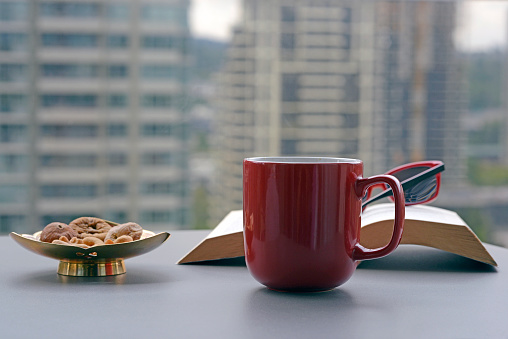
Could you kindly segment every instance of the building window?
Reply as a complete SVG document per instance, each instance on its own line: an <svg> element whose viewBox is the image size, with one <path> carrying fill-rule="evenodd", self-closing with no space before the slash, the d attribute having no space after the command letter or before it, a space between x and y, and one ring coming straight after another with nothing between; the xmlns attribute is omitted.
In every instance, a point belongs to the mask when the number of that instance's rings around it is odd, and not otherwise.
<svg viewBox="0 0 508 339"><path fill-rule="evenodd" d="M26 51L28 44L27 35L22 33L0 33L0 51Z"/></svg>
<svg viewBox="0 0 508 339"><path fill-rule="evenodd" d="M27 19L28 15L28 4L25 2L17 0L17 1L0 2L0 21L22 21Z"/></svg>
<svg viewBox="0 0 508 339"><path fill-rule="evenodd" d="M127 65L111 65L108 67L108 71L109 77L114 78L123 78L128 76L128 69Z"/></svg>
<svg viewBox="0 0 508 339"><path fill-rule="evenodd" d="M296 155L298 154L297 149L297 145L298 141L294 140L281 140L281 154L284 155Z"/></svg>
<svg viewBox="0 0 508 339"><path fill-rule="evenodd" d="M294 50L295 46L295 34L291 33L282 33L280 36L280 47L283 49L290 50Z"/></svg>
<svg viewBox="0 0 508 339"><path fill-rule="evenodd" d="M299 97L298 95L299 87L299 74L282 74L282 86L281 90L282 94L282 101L286 101L291 102L298 101Z"/></svg>
<svg viewBox="0 0 508 339"><path fill-rule="evenodd" d="M353 113L351 114L342 114L342 126L345 128L355 128L359 127L359 118L358 114Z"/></svg>
<svg viewBox="0 0 508 339"><path fill-rule="evenodd" d="M181 168L186 168L188 164L187 161L187 157L185 151L173 151L171 154L172 157L171 161L171 165L174 166Z"/></svg>
<svg viewBox="0 0 508 339"><path fill-rule="evenodd" d="M143 211L141 214L141 222L152 223L168 223L175 222L176 216L174 211L170 211L164 210L160 211L156 210L151 210L153 211Z"/></svg>
<svg viewBox="0 0 508 339"><path fill-rule="evenodd" d="M146 182L141 184L140 190L143 195L164 195L179 194L183 192L183 186L184 186L182 182Z"/></svg>
<svg viewBox="0 0 508 339"><path fill-rule="evenodd" d="M0 82L13 82L24 81L27 77L26 66L22 64L10 64L2 63L0 66Z"/></svg>
<svg viewBox="0 0 508 339"><path fill-rule="evenodd" d="M40 224L42 225L46 225L57 220L61 222L69 223L73 220L78 218L82 216L83 215L73 214L46 214L41 217L41 220Z"/></svg>
<svg viewBox="0 0 508 339"><path fill-rule="evenodd" d="M184 82L184 70L181 66L176 68L174 65L143 65L141 68L141 77L148 79L177 79Z"/></svg>
<svg viewBox="0 0 508 339"><path fill-rule="evenodd" d="M127 164L127 155L124 153L110 153L108 156L108 164L111 166L122 166Z"/></svg>
<svg viewBox="0 0 508 339"><path fill-rule="evenodd" d="M86 94L80 95L65 95L51 94L41 95L41 103L42 107L48 108L63 107L75 107L90 108L97 107L98 103L98 99L97 95Z"/></svg>
<svg viewBox="0 0 508 339"><path fill-rule="evenodd" d="M2 184L0 187L0 203L23 203L27 201L28 195L28 186L21 184Z"/></svg>
<svg viewBox="0 0 508 339"><path fill-rule="evenodd" d="M152 95L143 95L142 98L141 103L142 107L151 108L168 108L174 106L174 102L175 98L173 96L165 95L158 95L154 94Z"/></svg>
<svg viewBox="0 0 508 339"><path fill-rule="evenodd" d="M106 17L113 20L118 21L123 21L128 19L129 17L129 8L127 4L114 3L112 4L108 4L106 8Z"/></svg>
<svg viewBox="0 0 508 339"><path fill-rule="evenodd" d="M349 8L342 8L341 11L341 21L346 23L350 23L351 21L352 16L351 13L351 9Z"/></svg>
<svg viewBox="0 0 508 339"><path fill-rule="evenodd" d="M107 133L108 137L125 137L127 134L127 126L124 124L117 123L115 124L109 124L108 127Z"/></svg>
<svg viewBox="0 0 508 339"><path fill-rule="evenodd" d="M183 49L184 42L183 39L184 38L165 35L153 35L147 36L142 37L142 47L149 49Z"/></svg>
<svg viewBox="0 0 508 339"><path fill-rule="evenodd" d="M150 137L165 137L169 136L174 135L176 126L171 124L144 124L141 128L141 133L143 136Z"/></svg>
<svg viewBox="0 0 508 339"><path fill-rule="evenodd" d="M64 47L75 48L98 47L99 38L97 34L75 34L53 33L45 33L41 35L41 40L42 46L47 47Z"/></svg>
<svg viewBox="0 0 508 339"><path fill-rule="evenodd" d="M66 17L89 18L98 17L100 13L100 7L98 3L94 3L80 2L76 3L59 1L52 1L50 2L44 2L39 5L39 15L42 17Z"/></svg>
<svg viewBox="0 0 508 339"><path fill-rule="evenodd" d="M180 8L165 4L148 4L141 7L141 16L142 20L146 21L155 22L174 22L181 26L187 26L187 16L186 9Z"/></svg>
<svg viewBox="0 0 508 339"><path fill-rule="evenodd" d="M359 82L358 75L346 75L344 76L347 86L344 86L343 91L344 89L344 96L346 101L358 101L359 99Z"/></svg>
<svg viewBox="0 0 508 339"><path fill-rule="evenodd" d="M99 76L99 69L98 65L90 64L42 64L40 67L42 77L52 77L75 78L93 78Z"/></svg>
<svg viewBox="0 0 508 339"><path fill-rule="evenodd" d="M17 94L0 94L0 113L5 112L5 113L22 112L26 111L27 100L25 95Z"/></svg>
<svg viewBox="0 0 508 339"><path fill-rule="evenodd" d="M112 35L107 36L107 46L111 48L127 48L129 44L129 39L126 35L120 34L116 34Z"/></svg>
<svg viewBox="0 0 508 339"><path fill-rule="evenodd" d="M42 137L59 138L86 138L97 137L98 133L98 127L93 125L41 125L40 132Z"/></svg>
<svg viewBox="0 0 508 339"><path fill-rule="evenodd" d="M113 221L120 224L128 222L127 212L125 211L119 211L117 210L111 211L112 210L104 212L104 219L108 220Z"/></svg>
<svg viewBox="0 0 508 339"><path fill-rule="evenodd" d="M295 22L295 16L296 18L295 11L295 7L291 6L282 6L281 9L281 20L284 22Z"/></svg>
<svg viewBox="0 0 508 339"><path fill-rule="evenodd" d="M113 183L108 183L107 188L107 194L110 195L125 195L127 192L127 184L122 182L111 182Z"/></svg>
<svg viewBox="0 0 508 339"><path fill-rule="evenodd" d="M171 183L167 183L157 182L155 183L143 183L141 186L140 190L142 194L147 195L164 195L169 194L170 190Z"/></svg>
<svg viewBox="0 0 508 339"><path fill-rule="evenodd" d="M26 172L28 168L28 158L26 155L16 154L0 154L0 173L17 173Z"/></svg>
<svg viewBox="0 0 508 339"><path fill-rule="evenodd" d="M357 154L358 152L358 141L354 140L350 140L348 141L344 141L342 147L342 152L345 154Z"/></svg>
<svg viewBox="0 0 508 339"><path fill-rule="evenodd" d="M9 232L14 231L20 233L24 233L22 227L19 226L22 225L26 225L26 217L23 215L0 215L0 232L8 233Z"/></svg>
<svg viewBox="0 0 508 339"><path fill-rule="evenodd" d="M0 142L22 142L27 140L27 128L25 125L15 124L2 124L0 127Z"/></svg>
<svg viewBox="0 0 508 339"><path fill-rule="evenodd" d="M97 156L93 154L81 154L79 155L44 155L40 156L40 165L43 167L47 167L51 168L53 167L76 168L89 168L97 166Z"/></svg>
<svg viewBox="0 0 508 339"><path fill-rule="evenodd" d="M126 107L128 103L127 95L123 94L111 94L113 95L109 95L107 99L107 103L109 107Z"/></svg>
<svg viewBox="0 0 508 339"><path fill-rule="evenodd" d="M181 208L180 209L170 210L150 210L142 211L140 217L142 223L171 223L179 225L185 225L187 221L186 217L188 213L188 210Z"/></svg>
<svg viewBox="0 0 508 339"><path fill-rule="evenodd" d="M145 166L151 166L170 165L172 162L173 157L171 153L167 152L156 152L152 153L146 153L142 154L141 160L141 164Z"/></svg>
<svg viewBox="0 0 508 339"><path fill-rule="evenodd" d="M97 194L97 186L93 184L47 184L45 185L41 185L40 189L41 191L41 196L45 198L84 198L95 197Z"/></svg>
<svg viewBox="0 0 508 339"><path fill-rule="evenodd" d="M175 70L173 66L171 65L143 65L141 68L141 73L143 78L172 78Z"/></svg>

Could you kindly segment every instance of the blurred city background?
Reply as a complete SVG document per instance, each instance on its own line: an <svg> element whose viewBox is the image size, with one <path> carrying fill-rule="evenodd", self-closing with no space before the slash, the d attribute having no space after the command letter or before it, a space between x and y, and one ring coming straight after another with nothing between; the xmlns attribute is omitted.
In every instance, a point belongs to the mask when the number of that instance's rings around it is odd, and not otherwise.
<svg viewBox="0 0 508 339"><path fill-rule="evenodd" d="M118 222L135 221L150 230L212 228L232 209L242 209L242 161L244 157L274 155L354 157L364 160L365 176L379 174L403 163L421 160L443 160L446 166L441 193L434 205L456 210L483 240L508 247L508 58L506 54L508 2L488 1L206 0L68 0L64 1L0 0L0 232L34 233L53 221L69 222L79 216L95 216Z"/></svg>

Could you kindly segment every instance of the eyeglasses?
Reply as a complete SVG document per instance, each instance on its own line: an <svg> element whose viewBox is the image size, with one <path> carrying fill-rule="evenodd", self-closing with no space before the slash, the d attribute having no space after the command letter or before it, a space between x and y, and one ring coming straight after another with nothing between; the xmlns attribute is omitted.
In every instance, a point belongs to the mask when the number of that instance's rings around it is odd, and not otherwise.
<svg viewBox="0 0 508 339"><path fill-rule="evenodd" d="M439 192L441 181L441 173L445 168L444 163L440 161L424 161L406 164L395 168L385 173L394 176L401 182L404 191L405 199L405 205L412 205L426 203L430 202L436 199ZM362 210L368 204L386 197L393 201L393 194L391 189L385 184L377 184L369 187L362 201ZM382 188L382 192L372 197L374 188Z"/></svg>

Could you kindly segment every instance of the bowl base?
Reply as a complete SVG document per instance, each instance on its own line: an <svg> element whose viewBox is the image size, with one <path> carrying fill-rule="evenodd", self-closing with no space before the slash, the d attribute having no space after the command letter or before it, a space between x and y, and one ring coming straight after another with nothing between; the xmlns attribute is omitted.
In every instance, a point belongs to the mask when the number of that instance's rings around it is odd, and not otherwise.
<svg viewBox="0 0 508 339"><path fill-rule="evenodd" d="M125 265L123 258L104 262L83 263L81 262L75 263L77 262L60 261L57 272L58 274L67 276L84 277L96 277L117 275L126 273Z"/></svg>

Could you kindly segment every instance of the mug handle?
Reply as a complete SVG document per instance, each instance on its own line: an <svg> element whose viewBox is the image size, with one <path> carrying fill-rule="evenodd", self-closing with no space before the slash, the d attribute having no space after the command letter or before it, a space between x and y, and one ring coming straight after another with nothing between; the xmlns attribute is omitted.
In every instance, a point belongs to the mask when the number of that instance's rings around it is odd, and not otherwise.
<svg viewBox="0 0 508 339"><path fill-rule="evenodd" d="M405 202L403 189L401 184L398 179L390 175L377 175L367 178L358 178L355 187L357 196L361 199L364 195L369 186L378 183L386 183L392 188L395 205L395 213L394 226L391 240L386 246L376 249L369 249L357 243L354 248L352 256L353 260L366 260L379 258L387 255L397 248L401 240L403 229L405 214Z"/></svg>

